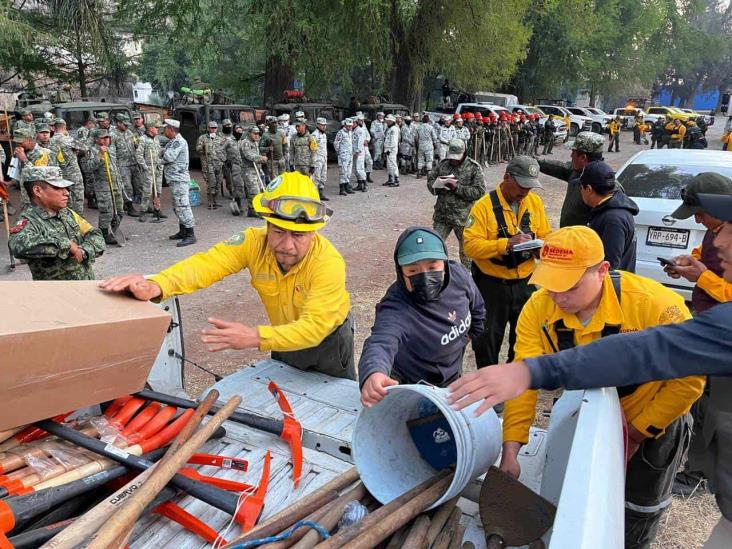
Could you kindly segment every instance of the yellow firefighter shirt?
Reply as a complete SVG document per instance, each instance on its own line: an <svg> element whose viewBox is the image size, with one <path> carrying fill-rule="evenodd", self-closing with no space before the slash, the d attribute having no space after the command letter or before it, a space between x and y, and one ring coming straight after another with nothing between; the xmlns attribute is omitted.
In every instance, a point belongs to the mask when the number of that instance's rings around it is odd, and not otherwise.
<svg viewBox="0 0 732 549"><path fill-rule="evenodd" d="M519 264L515 269L493 263L491 259L502 259L508 254L508 238L498 238L498 225L489 193L476 202L470 212L463 235L465 254L472 259L483 273L489 276L505 279L522 279L531 275L535 267L535 260L530 260ZM519 232L518 227L525 212L529 211L531 231L540 239L552 231L542 199L532 191L520 202L517 215L502 195L501 184L496 189L509 233L513 235Z"/></svg>
<svg viewBox="0 0 732 549"><path fill-rule="evenodd" d="M722 303L732 301L732 284L726 281L721 277L708 269L701 274L697 280L696 285L714 299ZM702 245L692 250L692 257L701 261L702 251Z"/></svg>
<svg viewBox="0 0 732 549"><path fill-rule="evenodd" d="M196 254L149 278L163 289L160 301L173 296L193 293L244 269L249 269L252 285L259 294L272 326L257 326L261 341L259 347L260 351L293 351L316 347L343 322L350 311L350 298L345 286L346 279L344 258L324 236L316 234L307 256L284 275L266 242L266 226L248 229L213 247L207 251Z"/></svg>
<svg viewBox="0 0 732 549"><path fill-rule="evenodd" d="M574 330L575 345L584 345L600 338L605 325L620 326L620 333L633 332L659 325L683 322L692 317L681 297L658 282L626 272L621 272L621 298L619 304L609 275L605 278L602 297L597 310L587 326L583 327L575 315L563 312L552 300L545 288L535 292L524 307L518 321L515 349L516 361L555 352L544 330L551 336L554 347L559 348L554 323L561 319L568 329ZM649 382L641 385L633 392L620 399L626 420L645 435L654 438L661 436L669 424L687 412L703 391L705 378L700 375L671 380ZM534 420L538 391L530 390L504 404L503 440L527 444L530 427Z"/></svg>

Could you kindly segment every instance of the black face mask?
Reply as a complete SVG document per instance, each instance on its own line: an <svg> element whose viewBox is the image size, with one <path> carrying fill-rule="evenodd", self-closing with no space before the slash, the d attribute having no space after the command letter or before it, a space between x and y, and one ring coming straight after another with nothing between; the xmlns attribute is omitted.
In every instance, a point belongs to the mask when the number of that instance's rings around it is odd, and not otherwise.
<svg viewBox="0 0 732 549"><path fill-rule="evenodd" d="M232 133L232 129L233 128L224 126L222 131L223 131L224 134L230 134Z"/></svg>
<svg viewBox="0 0 732 549"><path fill-rule="evenodd" d="M408 277L412 286L412 293L415 299L420 302L429 302L434 301L438 298L443 286L444 280L444 271L431 271L420 273Z"/></svg>

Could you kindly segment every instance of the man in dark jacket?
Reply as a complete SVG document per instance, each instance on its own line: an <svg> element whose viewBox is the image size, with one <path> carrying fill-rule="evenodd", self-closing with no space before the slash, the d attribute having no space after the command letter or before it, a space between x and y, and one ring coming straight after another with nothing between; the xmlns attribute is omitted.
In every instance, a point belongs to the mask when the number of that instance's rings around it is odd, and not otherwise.
<svg viewBox="0 0 732 549"><path fill-rule="evenodd" d="M583 201L580 192L580 176L585 167L591 162L604 159L602 155L604 144L604 136L591 132L580 132L574 141L567 144L572 150L570 162L538 159L540 171L545 174L566 181L568 185L560 216L560 227L575 225L588 225L590 209Z"/></svg>
<svg viewBox="0 0 732 549"><path fill-rule="evenodd" d="M529 388L554 390L562 386L570 390L641 384L653 380L673 379L694 375L710 375L710 386L709 409L705 421L716 429L714 439L707 445L708 465L707 469L722 517L705 545L705 549L719 549L732 547L732 303L723 303L683 323L657 327L633 333L613 335L580 347L519 362L484 368L464 376L450 386L452 393L450 401L457 410L483 399L476 413L483 413L500 402L514 398ZM700 206L711 215L725 222L714 241L723 262L725 280L732 283L732 196L699 194Z"/></svg>
<svg viewBox="0 0 732 549"><path fill-rule="evenodd" d="M610 263L611 268L635 273L636 253L636 241L634 221L633 217L639 213L639 208L617 185L614 172L604 161L595 161L586 166L580 178L581 194L584 203L591 208L588 226L600 236L605 249L605 260Z"/></svg>
<svg viewBox="0 0 732 549"><path fill-rule="evenodd" d="M386 388L391 385L424 381L437 386L446 386L461 374L464 351L470 339L482 333L485 316L484 302L468 271L457 262L448 261L447 250L443 241L436 232L426 228L410 227L399 237L394 254L397 279L389 288L376 309L376 318L369 338L365 341L359 364L359 373L362 401L365 406L376 404L386 395Z"/></svg>

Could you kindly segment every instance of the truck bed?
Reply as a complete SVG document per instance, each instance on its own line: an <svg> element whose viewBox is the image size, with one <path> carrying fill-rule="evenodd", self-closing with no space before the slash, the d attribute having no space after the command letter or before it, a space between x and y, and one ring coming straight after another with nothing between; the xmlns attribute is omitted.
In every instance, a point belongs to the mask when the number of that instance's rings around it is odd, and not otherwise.
<svg viewBox="0 0 732 549"><path fill-rule="evenodd" d="M219 381L214 387L221 393L221 403L237 393L243 400L240 410L278 419L282 414L266 387L270 380L274 380L285 393L293 408L295 416L303 426L304 463L301 484L296 491L292 484L289 446L275 436L231 422L225 422L227 433L224 438L211 442L204 448L205 452L246 458L250 463L250 469L245 473L202 466L200 473L255 484L259 482L263 457L268 448L272 452L271 475L261 521L271 516L331 480L340 473L351 467L351 437L353 426L361 408L357 383L314 373L305 373L275 361L265 359ZM207 543L166 518L155 516L148 516L137 523L130 547L135 548L172 547L188 549L210 547ZM545 456L545 431L533 429L530 444L521 451L522 476L521 480L535 491L539 491ZM481 482L477 481L465 491L459 504L463 512L462 522L467 526L464 541L471 541L477 549L486 546L479 518L477 500ZM220 533L224 533L230 521L230 516L192 497L183 496L176 499L180 505ZM170 393L172 388L158 377L152 388ZM235 524L225 537L232 541L241 531Z"/></svg>

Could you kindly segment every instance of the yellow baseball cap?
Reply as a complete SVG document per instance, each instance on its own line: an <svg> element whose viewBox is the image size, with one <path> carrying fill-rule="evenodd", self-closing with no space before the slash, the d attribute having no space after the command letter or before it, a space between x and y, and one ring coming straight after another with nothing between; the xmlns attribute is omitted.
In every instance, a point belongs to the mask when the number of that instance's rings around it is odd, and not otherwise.
<svg viewBox="0 0 732 549"><path fill-rule="evenodd" d="M600 263L604 260L605 255L603 243L595 231L585 226L570 226L558 230L551 233L545 238L538 265L528 283L538 285L552 292L560 293L567 291L577 284L587 269Z"/></svg>
<svg viewBox="0 0 732 549"><path fill-rule="evenodd" d="M322 203L317 189L311 178L298 172L286 172L271 181L262 193L257 194L252 201L254 210L267 221L283 229L298 232L307 232L319 230L327 223L332 215L333 211Z"/></svg>

